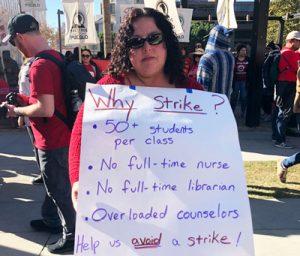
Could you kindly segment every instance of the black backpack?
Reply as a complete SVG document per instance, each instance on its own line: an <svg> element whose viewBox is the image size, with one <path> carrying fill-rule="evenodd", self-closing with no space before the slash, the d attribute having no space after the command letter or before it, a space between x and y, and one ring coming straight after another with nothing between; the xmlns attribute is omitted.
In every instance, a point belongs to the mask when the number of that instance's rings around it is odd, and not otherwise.
<svg viewBox="0 0 300 256"><path fill-rule="evenodd" d="M263 80L264 88L270 89L273 90L274 86L278 79L279 75L289 69L288 62L280 52L280 50L273 50L268 56L265 60L263 66ZM287 65L284 69L280 71L279 68L279 64L280 58L284 58L287 64Z"/></svg>
<svg viewBox="0 0 300 256"><path fill-rule="evenodd" d="M76 80L69 70L67 69L67 65L65 61L63 56L61 54L62 60L58 60L57 58L50 54L46 53L42 53L36 56L35 60L42 59L50 60L60 67L62 75L63 83L63 90L66 108L67 112L67 116L65 116L56 109L55 108L54 114L62 121L67 125L70 130L72 130L77 114L82 104L83 100L79 96L79 92L78 83L76 83Z"/></svg>

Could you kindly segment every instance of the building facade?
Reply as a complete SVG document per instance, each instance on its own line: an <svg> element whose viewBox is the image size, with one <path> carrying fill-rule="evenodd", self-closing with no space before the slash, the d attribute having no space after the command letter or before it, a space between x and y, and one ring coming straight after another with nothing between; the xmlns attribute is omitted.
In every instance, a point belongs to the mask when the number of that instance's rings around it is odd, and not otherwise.
<svg viewBox="0 0 300 256"><path fill-rule="evenodd" d="M20 1L18 0L0 0L0 9L2 9L8 11L8 14L9 18L10 18L19 13L22 12L20 5ZM44 11L35 11L26 12L34 16L39 22L40 23L46 23L46 10Z"/></svg>
<svg viewBox="0 0 300 256"><path fill-rule="evenodd" d="M0 0L0 15L4 14L5 12L5 18L7 21L14 16L19 13L22 12L19 0ZM21 64L21 56L20 54L15 47L13 47L9 44L8 44L4 47L1 46L1 43L0 45L1 57L4 50L9 50L11 54L12 57L20 64ZM39 22L40 23L46 23L46 10L44 11L33 11L27 12L36 18Z"/></svg>

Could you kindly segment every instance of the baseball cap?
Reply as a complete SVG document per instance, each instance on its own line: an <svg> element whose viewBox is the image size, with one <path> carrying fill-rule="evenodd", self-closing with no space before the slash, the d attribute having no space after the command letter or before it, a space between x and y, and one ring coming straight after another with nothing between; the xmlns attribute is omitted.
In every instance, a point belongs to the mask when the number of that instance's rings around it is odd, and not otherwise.
<svg viewBox="0 0 300 256"><path fill-rule="evenodd" d="M15 37L17 33L23 34L29 32L34 31L38 31L39 29L39 24L37 20L32 16L28 14L17 14L17 15L10 19L10 21L8 23L8 32L7 36L2 39L3 44L4 43Z"/></svg>
<svg viewBox="0 0 300 256"><path fill-rule="evenodd" d="M286 40L290 40L295 39L300 40L300 31L293 31L289 33L288 34L286 38Z"/></svg>

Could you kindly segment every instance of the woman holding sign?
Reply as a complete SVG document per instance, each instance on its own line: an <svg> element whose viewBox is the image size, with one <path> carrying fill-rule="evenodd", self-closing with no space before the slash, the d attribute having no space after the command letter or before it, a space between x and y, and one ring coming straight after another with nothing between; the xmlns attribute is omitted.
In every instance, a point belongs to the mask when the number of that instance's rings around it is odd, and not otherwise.
<svg viewBox="0 0 300 256"><path fill-rule="evenodd" d="M163 14L151 8L133 8L124 18L116 38L115 46L112 52L112 59L107 73L97 84L117 84L154 87L175 88L185 88L203 90L203 87L198 83L185 77L183 73L183 61L178 41L171 24ZM73 130L70 144L69 159L70 179L72 186L72 197L74 206L76 210L78 190L79 170L82 126L83 114L83 106L77 116Z"/></svg>

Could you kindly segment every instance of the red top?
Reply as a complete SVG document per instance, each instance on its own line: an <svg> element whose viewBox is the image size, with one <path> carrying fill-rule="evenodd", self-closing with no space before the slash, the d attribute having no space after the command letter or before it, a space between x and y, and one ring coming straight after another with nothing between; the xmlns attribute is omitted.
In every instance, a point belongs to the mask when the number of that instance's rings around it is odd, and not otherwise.
<svg viewBox="0 0 300 256"><path fill-rule="evenodd" d="M84 63L84 65L85 69L90 73L92 77L96 77L96 71L94 67L90 64L85 65Z"/></svg>
<svg viewBox="0 0 300 256"><path fill-rule="evenodd" d="M185 76L188 76L188 73L191 71L193 64L192 60L188 57L185 57L184 60L184 64L183 71Z"/></svg>
<svg viewBox="0 0 300 256"><path fill-rule="evenodd" d="M278 78L278 81L283 81L294 82L296 81L296 77L298 66L298 60L300 59L300 55L296 53L296 52L289 48L284 47L281 51L281 55L279 63L279 69L281 73L280 74Z"/></svg>
<svg viewBox="0 0 300 256"><path fill-rule="evenodd" d="M198 63L194 63L188 74L188 76L189 78L195 80L193 81L197 81L197 77Z"/></svg>
<svg viewBox="0 0 300 256"><path fill-rule="evenodd" d="M37 96L44 94L53 95L54 99L55 109L66 116L66 109L64 101L62 77L60 68L54 63L52 61L41 58L35 61L34 61L31 67L29 77L31 82L30 85L30 89L31 93L29 99L29 104L37 103ZM66 147L69 145L70 137L70 131L66 124L55 115L50 118L36 117L30 117L30 121L35 139L35 145L38 149L47 150L56 149ZM61 60L60 54L53 50L42 51L49 54Z"/></svg>
<svg viewBox="0 0 300 256"><path fill-rule="evenodd" d="M78 113L76 120L73 127L71 139L70 143L69 156L69 173L71 184L72 186L74 182L75 182L79 180L80 153L81 145L82 125L84 108L83 105ZM98 84L104 85L105 84L125 84L125 80L123 75L117 78L115 78L109 75L105 75L103 78L98 81ZM190 79L189 78L184 86L175 86L190 89L204 90L202 85Z"/></svg>
<svg viewBox="0 0 300 256"><path fill-rule="evenodd" d="M239 60L241 59L237 58L235 60L234 77L236 81L246 81L247 79L247 73L249 62L247 58L243 59L245 60Z"/></svg>
<svg viewBox="0 0 300 256"><path fill-rule="evenodd" d="M0 79L0 104L5 101L5 97L9 92L10 88L9 90L9 86L8 83L4 80Z"/></svg>

